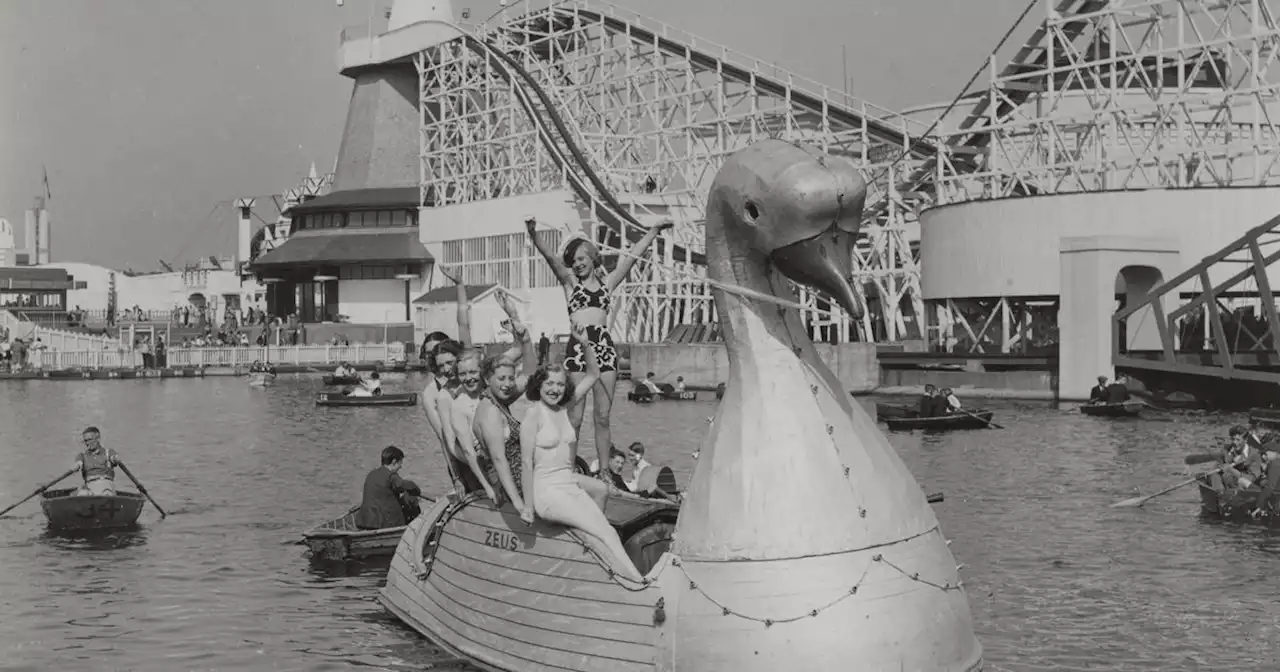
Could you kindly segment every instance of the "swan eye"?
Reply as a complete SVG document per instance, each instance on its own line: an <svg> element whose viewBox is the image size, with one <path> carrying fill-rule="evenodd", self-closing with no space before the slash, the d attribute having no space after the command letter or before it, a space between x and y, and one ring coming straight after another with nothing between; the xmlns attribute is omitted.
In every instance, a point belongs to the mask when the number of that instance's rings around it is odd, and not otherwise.
<svg viewBox="0 0 1280 672"><path fill-rule="evenodd" d="M757 205L751 201L747 201L744 208L748 222L753 222L759 218L760 214Z"/></svg>

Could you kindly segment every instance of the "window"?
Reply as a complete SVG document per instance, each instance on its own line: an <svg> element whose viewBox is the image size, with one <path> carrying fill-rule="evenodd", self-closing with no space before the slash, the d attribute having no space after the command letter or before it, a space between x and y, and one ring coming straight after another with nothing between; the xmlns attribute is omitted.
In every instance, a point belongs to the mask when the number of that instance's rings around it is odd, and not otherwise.
<svg viewBox="0 0 1280 672"><path fill-rule="evenodd" d="M527 234L523 232L450 241L444 242L442 265L461 265L463 283L469 284L499 284L511 289L554 287L559 284L551 268L529 241ZM561 231L539 231L538 236L553 249L559 249Z"/></svg>
<svg viewBox="0 0 1280 672"><path fill-rule="evenodd" d="M395 279L397 274L407 274L411 272L407 265L370 264L352 265L342 266L339 270L338 276L340 280L382 280Z"/></svg>

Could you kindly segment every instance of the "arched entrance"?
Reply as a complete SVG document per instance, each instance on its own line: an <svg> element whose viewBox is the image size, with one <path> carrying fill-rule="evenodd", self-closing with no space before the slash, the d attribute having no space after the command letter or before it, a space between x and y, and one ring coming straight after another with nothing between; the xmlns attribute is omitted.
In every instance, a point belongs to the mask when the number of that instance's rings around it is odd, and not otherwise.
<svg viewBox="0 0 1280 672"><path fill-rule="evenodd" d="M1162 272L1153 266L1134 264L1122 267L1115 276L1115 295L1117 303L1114 312L1118 312L1127 306L1140 300L1164 281ZM1120 351L1125 352L1132 350L1160 350L1162 346L1158 325L1153 309L1149 306L1135 313L1118 326Z"/></svg>

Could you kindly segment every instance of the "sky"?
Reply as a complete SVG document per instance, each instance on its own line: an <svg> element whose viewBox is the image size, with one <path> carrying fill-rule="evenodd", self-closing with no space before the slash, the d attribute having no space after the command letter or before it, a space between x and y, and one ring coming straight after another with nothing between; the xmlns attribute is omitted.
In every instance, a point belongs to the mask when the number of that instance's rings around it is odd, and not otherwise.
<svg viewBox="0 0 1280 672"><path fill-rule="evenodd" d="M43 195L42 170L48 168L53 261L83 261L119 269L158 270L160 258L177 265L204 256L235 253L235 197L275 195L298 184L314 161L320 174L333 169L352 84L338 73L335 60L341 28L366 24L371 7L381 15L393 0L347 0L342 8L332 0L0 0L0 215L19 228L34 197ZM894 110L953 99L1025 8L1028 0L629 0L618 5L833 87L841 88L843 46L852 94ZM473 21L496 10L498 0L453 0L456 11L469 9ZM1043 17L1036 8L1012 39L1016 47Z"/></svg>

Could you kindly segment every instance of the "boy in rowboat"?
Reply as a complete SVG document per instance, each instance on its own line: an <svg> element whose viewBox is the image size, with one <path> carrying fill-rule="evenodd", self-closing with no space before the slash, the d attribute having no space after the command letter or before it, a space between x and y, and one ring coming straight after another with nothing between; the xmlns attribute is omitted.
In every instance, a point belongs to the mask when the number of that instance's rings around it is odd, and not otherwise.
<svg viewBox="0 0 1280 672"><path fill-rule="evenodd" d="M416 501L421 493L419 486L413 482L402 478L397 474L403 465L404 455L399 447L389 446L381 452L381 465L367 474L363 487L362 502L355 520L357 528L368 530L402 526L420 514L421 510Z"/></svg>
<svg viewBox="0 0 1280 672"><path fill-rule="evenodd" d="M112 451L103 447L100 440L101 433L97 427L91 426L82 431L82 439L87 449L77 455L72 468L80 471L85 484L75 494L84 496L93 495L116 495L114 466L119 463L118 456Z"/></svg>

